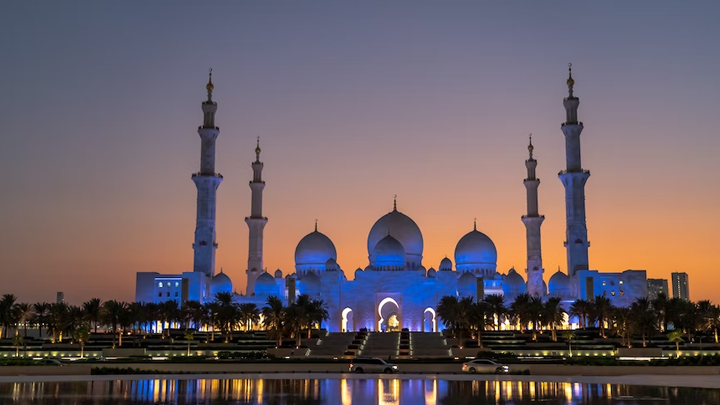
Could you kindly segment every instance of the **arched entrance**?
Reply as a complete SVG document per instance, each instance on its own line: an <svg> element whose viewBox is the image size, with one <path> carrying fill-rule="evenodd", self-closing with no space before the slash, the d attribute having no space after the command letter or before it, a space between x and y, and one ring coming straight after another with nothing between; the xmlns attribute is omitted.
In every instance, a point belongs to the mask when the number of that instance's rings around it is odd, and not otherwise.
<svg viewBox="0 0 720 405"><path fill-rule="evenodd" d="M423 332L435 332L437 331L435 310L430 307L425 309L423 316Z"/></svg>
<svg viewBox="0 0 720 405"><path fill-rule="evenodd" d="M342 312L342 316L341 331L346 332L355 331L354 322L353 310L347 306Z"/></svg>
<svg viewBox="0 0 720 405"><path fill-rule="evenodd" d="M380 302L378 306L378 313L379 317L377 331L395 331L400 330L401 321L401 317L399 305L395 299L387 297Z"/></svg>

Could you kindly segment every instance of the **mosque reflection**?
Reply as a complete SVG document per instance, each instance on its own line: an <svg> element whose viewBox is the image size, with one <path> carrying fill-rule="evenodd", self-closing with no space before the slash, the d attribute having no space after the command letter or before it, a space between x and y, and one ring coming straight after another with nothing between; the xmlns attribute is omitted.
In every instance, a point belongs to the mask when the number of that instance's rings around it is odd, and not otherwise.
<svg viewBox="0 0 720 405"><path fill-rule="evenodd" d="M0 384L0 403L25 404L165 404L169 405L210 404L238 404L289 405L294 404L393 405L529 404L533 403L602 405L609 404L688 404L699 405L720 403L720 390L549 382L487 381L458 381L403 379L295 379L291 380L275 379L256 380L252 379L210 380L150 380Z"/></svg>

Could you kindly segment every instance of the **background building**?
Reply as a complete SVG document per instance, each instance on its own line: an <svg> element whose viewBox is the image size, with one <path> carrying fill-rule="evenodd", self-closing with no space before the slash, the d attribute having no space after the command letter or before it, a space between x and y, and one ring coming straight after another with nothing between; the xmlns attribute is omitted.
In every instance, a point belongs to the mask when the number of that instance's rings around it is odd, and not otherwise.
<svg viewBox="0 0 720 405"><path fill-rule="evenodd" d="M652 300L656 298L660 294L664 294L666 298L670 298L668 283L668 279L647 279L648 293L648 298Z"/></svg>
<svg viewBox="0 0 720 405"><path fill-rule="evenodd" d="M686 300L689 300L689 285L688 274L684 272L675 272L671 274L673 295L674 298L678 298Z"/></svg>

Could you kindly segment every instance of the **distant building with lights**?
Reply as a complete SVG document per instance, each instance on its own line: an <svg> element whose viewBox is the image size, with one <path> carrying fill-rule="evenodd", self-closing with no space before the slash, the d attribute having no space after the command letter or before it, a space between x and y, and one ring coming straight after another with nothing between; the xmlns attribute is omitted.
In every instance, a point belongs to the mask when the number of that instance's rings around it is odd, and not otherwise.
<svg viewBox="0 0 720 405"><path fill-rule="evenodd" d="M666 298L670 298L668 283L668 279L647 279L648 291L648 298L652 300L656 299L662 293Z"/></svg>
<svg viewBox="0 0 720 405"><path fill-rule="evenodd" d="M620 272L602 272L589 268L584 186L591 174L581 166L580 137L583 127L577 116L579 99L573 95L574 81L570 72L567 82L569 95L563 101L567 120L560 126L565 137L566 167L558 175L565 188L567 273L558 270L545 284L540 229L545 217L538 212L538 190L540 181L536 176L537 161L533 157L534 148L531 138L528 146L527 177L523 182L526 189L527 211L521 218L526 230L526 279L513 268L504 274L497 271L497 249L491 238L477 229L477 224L457 241L453 258L444 258L436 268L427 269L423 263L424 240L420 228L413 219L398 210L396 199L391 211L379 218L370 229L367 240L368 263L354 271L354 280L349 280L339 264L335 246L329 237L315 229L301 239L296 247L294 272L286 275L279 269L269 274L264 266L263 249L263 232L268 220L262 213L264 181L262 175L264 164L260 160L261 151L258 139L252 164L251 213L245 220L249 229L248 265L246 270L247 288L244 294L233 294L237 303L254 303L262 307L270 296L279 296L286 304L302 293L325 302L330 318L323 326L331 331L408 329L412 331L437 331L443 323L436 316L437 305L444 296L467 297L484 297L491 294L503 295L508 304L523 292L540 298L559 297L567 308L576 298L591 300L598 296L606 296L615 306L627 306L636 299L648 296L648 284L645 270L628 270ZM153 302L196 300L202 302L212 301L218 292L233 292L232 281L224 272L215 275L216 225L216 192L223 178L215 169L215 142L220 130L215 125L216 102L212 100L213 86L211 79L207 86L207 100L202 103L203 123L198 129L201 140L201 168L192 177L198 191L193 270L170 275L151 272L136 273L136 301Z"/></svg>
<svg viewBox="0 0 720 405"><path fill-rule="evenodd" d="M689 278L687 272L673 272L671 275L673 295L673 298L679 298L685 300L690 300L689 293Z"/></svg>

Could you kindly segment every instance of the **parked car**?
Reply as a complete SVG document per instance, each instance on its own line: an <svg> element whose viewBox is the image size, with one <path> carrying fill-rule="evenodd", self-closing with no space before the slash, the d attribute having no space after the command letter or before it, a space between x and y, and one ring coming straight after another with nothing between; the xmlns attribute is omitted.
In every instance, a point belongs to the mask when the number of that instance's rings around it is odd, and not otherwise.
<svg viewBox="0 0 720 405"><path fill-rule="evenodd" d="M362 373L366 372L373 373L396 373L398 370L398 366L387 362L379 358L354 358L349 366L349 372Z"/></svg>
<svg viewBox="0 0 720 405"><path fill-rule="evenodd" d="M41 359L43 360L38 360L37 359L36 364L40 365L51 366L65 366L65 364L56 359Z"/></svg>
<svg viewBox="0 0 720 405"><path fill-rule="evenodd" d="M484 359L477 359L467 362L463 363L462 367L462 371L468 373L474 374L475 373L509 373L509 367L503 364L494 362L495 361Z"/></svg>

